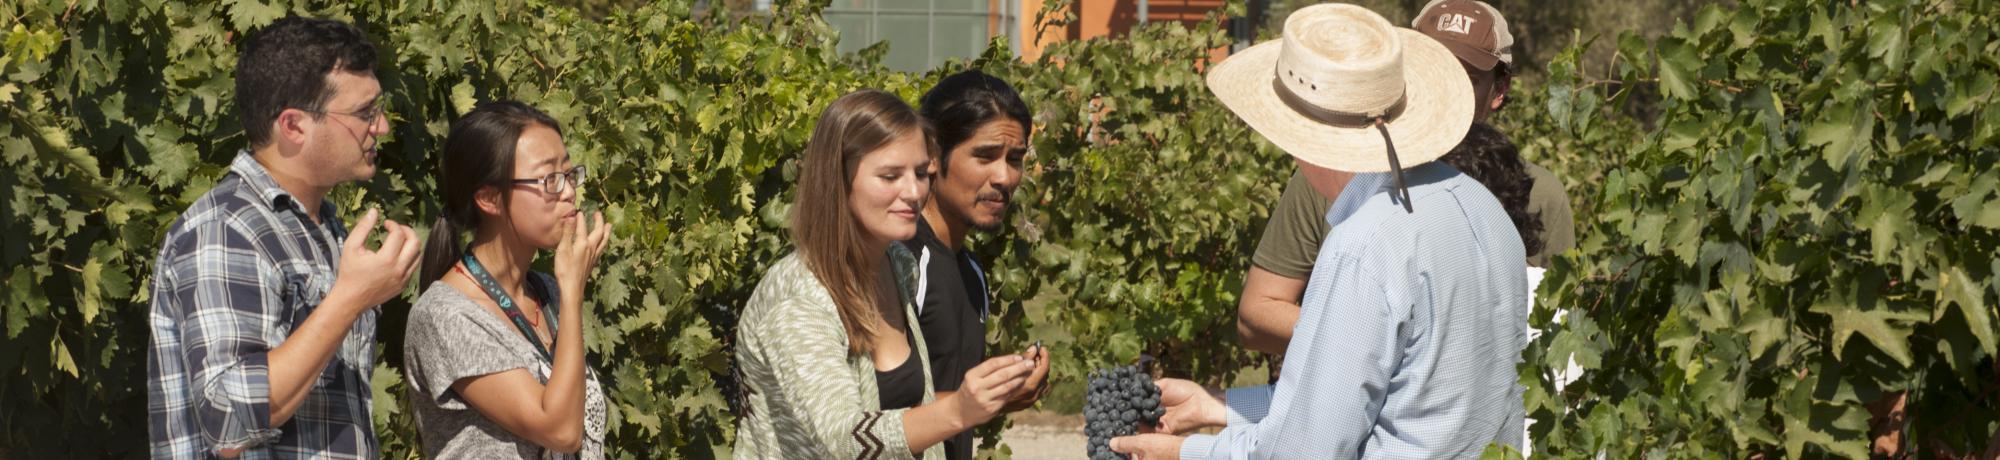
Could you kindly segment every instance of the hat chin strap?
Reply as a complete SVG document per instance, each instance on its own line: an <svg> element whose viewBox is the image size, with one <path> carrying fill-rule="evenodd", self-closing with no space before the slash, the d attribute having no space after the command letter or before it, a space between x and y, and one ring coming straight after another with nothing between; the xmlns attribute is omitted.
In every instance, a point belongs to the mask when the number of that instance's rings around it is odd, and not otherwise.
<svg viewBox="0 0 2000 460"><path fill-rule="evenodd" d="M1408 214L1414 212L1410 194L1404 177L1404 173L1390 135L1386 129L1386 117L1376 117L1373 124L1382 135L1384 139L1389 161L1393 174L1394 184L1397 190L1401 195L1401 201Z"/></svg>
<svg viewBox="0 0 2000 460"><path fill-rule="evenodd" d="M1387 120L1399 116L1406 107L1407 96L1399 97L1396 103L1382 110L1380 114L1370 114L1340 111L1322 108L1306 102L1291 91L1280 79L1273 82L1277 95L1290 108L1299 113L1322 123L1343 127L1374 127L1380 132L1384 140L1396 190L1407 213L1414 213L1411 198L1394 144L1386 125Z"/></svg>

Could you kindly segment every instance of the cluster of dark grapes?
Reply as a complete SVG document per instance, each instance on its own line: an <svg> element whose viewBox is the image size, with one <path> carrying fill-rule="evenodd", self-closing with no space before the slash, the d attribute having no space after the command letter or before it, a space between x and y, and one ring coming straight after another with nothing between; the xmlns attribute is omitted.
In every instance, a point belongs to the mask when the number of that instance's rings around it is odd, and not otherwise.
<svg viewBox="0 0 2000 460"><path fill-rule="evenodd" d="M1109 441L1113 438L1135 434L1140 422L1156 426L1165 409L1160 405L1160 392L1152 378L1135 365L1098 369L1090 374L1086 404L1084 410L1086 421L1085 431L1088 438L1088 457L1092 460L1109 460L1126 458L1110 450Z"/></svg>

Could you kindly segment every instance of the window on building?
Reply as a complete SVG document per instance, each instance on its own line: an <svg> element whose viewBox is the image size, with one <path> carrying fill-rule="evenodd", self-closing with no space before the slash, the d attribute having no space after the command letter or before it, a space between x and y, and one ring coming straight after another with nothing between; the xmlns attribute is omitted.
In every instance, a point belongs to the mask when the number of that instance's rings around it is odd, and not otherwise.
<svg viewBox="0 0 2000 460"><path fill-rule="evenodd" d="M973 58L983 52L992 36L1006 36L1012 50L1019 51L1017 16L1020 2L1037 0L835 0L823 12L823 18L841 34L838 51L851 53L880 42L889 42L884 64L893 69L903 71L921 71L934 68L950 58Z"/></svg>

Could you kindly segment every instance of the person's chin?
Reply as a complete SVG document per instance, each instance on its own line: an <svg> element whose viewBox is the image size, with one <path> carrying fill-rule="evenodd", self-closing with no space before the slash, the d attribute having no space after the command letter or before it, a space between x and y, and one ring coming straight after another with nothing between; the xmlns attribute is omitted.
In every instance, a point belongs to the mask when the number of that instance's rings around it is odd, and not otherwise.
<svg viewBox="0 0 2000 460"><path fill-rule="evenodd" d="M1004 227L1004 223L1001 221L995 221L995 222L980 224L982 223L976 223L972 226L977 231L985 233L991 233L1000 231Z"/></svg>
<svg viewBox="0 0 2000 460"><path fill-rule="evenodd" d="M542 250L553 250L557 248L561 245L561 238L563 234L563 229L559 227L549 229L545 234L539 235L523 235L525 240L531 245Z"/></svg>
<svg viewBox="0 0 2000 460"><path fill-rule="evenodd" d="M907 221L899 219L888 224L878 236L891 241L902 241L909 240L915 237L916 233L916 228L913 220Z"/></svg>
<svg viewBox="0 0 2000 460"><path fill-rule="evenodd" d="M1006 213L1003 209L1002 211L987 214L971 222L973 228L982 232L992 232L997 231L1004 226L1006 219Z"/></svg>

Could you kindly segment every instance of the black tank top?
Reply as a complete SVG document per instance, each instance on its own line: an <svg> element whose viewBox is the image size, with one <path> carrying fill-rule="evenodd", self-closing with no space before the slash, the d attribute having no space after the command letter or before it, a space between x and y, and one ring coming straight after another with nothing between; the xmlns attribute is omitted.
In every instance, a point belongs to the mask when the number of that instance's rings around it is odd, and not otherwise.
<svg viewBox="0 0 2000 460"><path fill-rule="evenodd" d="M889 371L877 371L875 376L877 380L881 409L888 410L914 407L922 402L924 390L923 370L913 334L905 332L909 345L909 355L904 363Z"/></svg>

